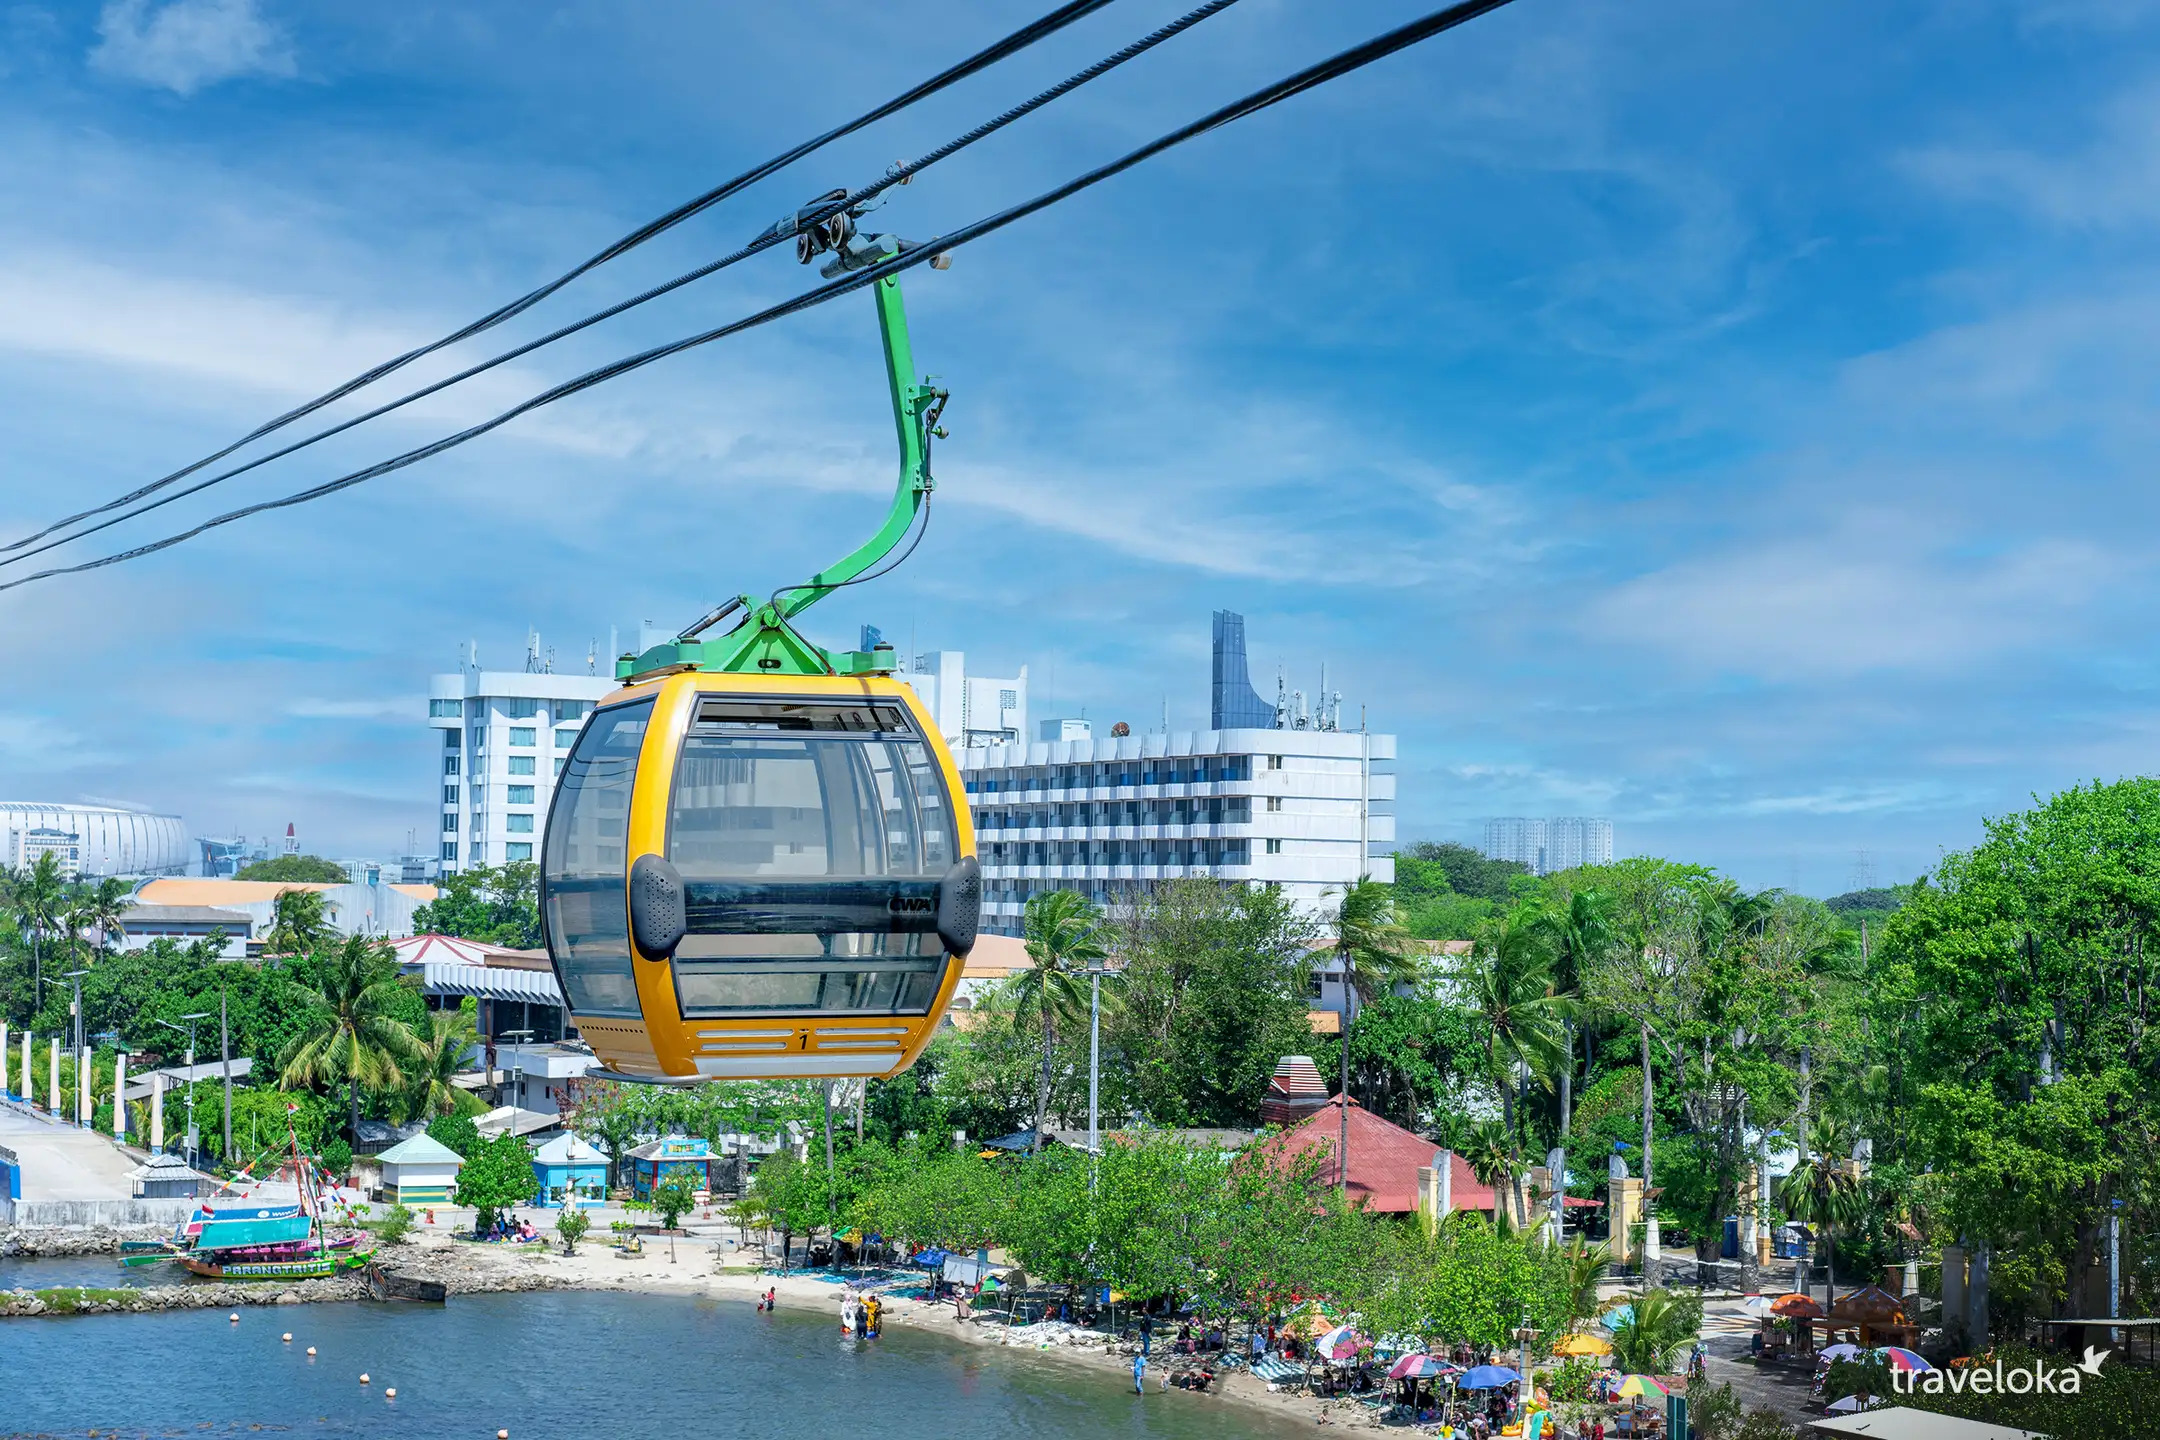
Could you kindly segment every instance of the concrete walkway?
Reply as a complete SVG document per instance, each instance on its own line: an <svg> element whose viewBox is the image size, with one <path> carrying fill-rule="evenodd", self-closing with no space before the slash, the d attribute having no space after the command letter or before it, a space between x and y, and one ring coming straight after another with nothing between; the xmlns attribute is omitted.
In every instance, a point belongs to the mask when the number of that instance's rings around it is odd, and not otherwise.
<svg viewBox="0 0 2160 1440"><path fill-rule="evenodd" d="M55 1120L16 1102L0 1104L0 1145L16 1153L23 1193L18 1201L0 1200L0 1221L21 1225L169 1225L193 1211L192 1200L136 1200L130 1173L138 1162L106 1136Z"/></svg>

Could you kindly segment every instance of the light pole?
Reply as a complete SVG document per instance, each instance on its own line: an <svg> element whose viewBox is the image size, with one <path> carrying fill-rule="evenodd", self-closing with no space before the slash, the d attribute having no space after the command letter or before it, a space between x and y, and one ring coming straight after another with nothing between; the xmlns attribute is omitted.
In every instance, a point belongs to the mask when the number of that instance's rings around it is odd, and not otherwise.
<svg viewBox="0 0 2160 1440"><path fill-rule="evenodd" d="M71 1016L73 1025L72 1048L78 1070L76 1085L77 1125L88 1128L90 1121L84 1110L83 1098L88 1090L88 1079L82 1072L86 1062L83 1056L83 1021L80 978L89 973L86 969L64 972L62 977L72 980Z"/></svg>
<svg viewBox="0 0 2160 1440"><path fill-rule="evenodd" d="M196 1012L180 1017L187 1022L185 1029L173 1022L160 1020L158 1024L186 1034L188 1038L186 1057L187 1081L186 1105L187 1121L187 1160L190 1166L197 1165L198 1142L194 1111L195 1098L193 1086L195 1078L193 1072L196 1056L196 1022L209 1017L209 1012Z"/></svg>
<svg viewBox="0 0 2160 1440"><path fill-rule="evenodd" d="M1091 983L1090 1016L1089 1126L1090 1188L1092 1193L1096 1182L1096 1168L1100 1151L1099 1128L1099 1035L1101 978L1105 972L1104 959L1098 958L1089 963L1087 970Z"/></svg>
<svg viewBox="0 0 2160 1440"><path fill-rule="evenodd" d="M1339 951L1342 968L1342 1002L1340 1032L1340 1087L1339 1091L1340 1121L1338 1159L1340 1196L1347 1206L1348 1116L1350 1103L1349 1088L1350 1062L1349 1052L1354 1000L1353 968L1354 958L1347 933L1340 938Z"/></svg>
<svg viewBox="0 0 2160 1440"><path fill-rule="evenodd" d="M514 1111L518 1107L515 1088L521 1088L523 1071L522 1066L523 1056L519 1054L513 1058L514 1074L516 1081L510 1104ZM501 1033L500 1038L520 1043L531 1039L535 1032L529 1029L521 1029Z"/></svg>

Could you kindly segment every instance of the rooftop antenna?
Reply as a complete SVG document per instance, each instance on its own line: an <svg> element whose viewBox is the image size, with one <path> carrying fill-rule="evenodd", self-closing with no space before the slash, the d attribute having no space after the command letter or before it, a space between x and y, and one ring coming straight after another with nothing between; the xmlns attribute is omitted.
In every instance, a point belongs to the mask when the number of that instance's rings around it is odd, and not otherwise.
<svg viewBox="0 0 2160 1440"><path fill-rule="evenodd" d="M540 655L540 638L536 630L528 629L528 645L524 667L526 673L542 673Z"/></svg>
<svg viewBox="0 0 2160 1440"><path fill-rule="evenodd" d="M587 664L589 676L597 674L596 665L596 652L597 644L596 637L590 637L588 644Z"/></svg>

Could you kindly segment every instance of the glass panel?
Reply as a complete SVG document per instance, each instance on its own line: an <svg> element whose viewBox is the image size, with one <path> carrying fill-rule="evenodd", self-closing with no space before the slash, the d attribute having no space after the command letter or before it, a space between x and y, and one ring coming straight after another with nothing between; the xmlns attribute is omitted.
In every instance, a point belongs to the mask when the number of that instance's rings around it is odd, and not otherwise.
<svg viewBox="0 0 2160 1440"><path fill-rule="evenodd" d="M948 962L934 931L935 883L953 863L955 840L942 771L899 707L705 697L680 751L671 806L668 856L685 878L692 931L677 950L677 992L685 1017L770 1012L925 1014Z"/></svg>
<svg viewBox="0 0 2160 1440"><path fill-rule="evenodd" d="M628 819L632 785L653 702L649 700L601 711L583 733L566 766L551 809L545 844L545 919L548 945L573 1014L639 1015L630 951L626 892Z"/></svg>

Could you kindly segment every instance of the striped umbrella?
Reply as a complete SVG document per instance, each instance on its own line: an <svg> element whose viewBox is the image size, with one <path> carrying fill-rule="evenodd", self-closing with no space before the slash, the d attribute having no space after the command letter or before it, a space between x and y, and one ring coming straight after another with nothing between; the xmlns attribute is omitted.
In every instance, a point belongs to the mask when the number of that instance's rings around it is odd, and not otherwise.
<svg viewBox="0 0 2160 1440"><path fill-rule="evenodd" d="M1362 1340L1351 1326L1339 1325L1327 1331L1315 1341L1315 1349L1325 1359L1338 1362L1354 1357L1362 1346Z"/></svg>
<svg viewBox="0 0 2160 1440"><path fill-rule="evenodd" d="M1872 1353L1884 1361L1893 1371L1916 1372L1932 1371L1935 1367L1921 1356L1911 1350L1893 1346L1876 1348Z"/></svg>
<svg viewBox="0 0 2160 1440"><path fill-rule="evenodd" d="M1454 1372L1453 1368L1431 1354L1418 1353L1404 1356L1393 1365L1388 1373L1388 1378L1397 1380L1437 1378Z"/></svg>
<svg viewBox="0 0 2160 1440"><path fill-rule="evenodd" d="M1615 1393L1619 1399L1662 1397L1671 1393L1666 1384L1653 1375L1631 1374L1626 1377Z"/></svg>

